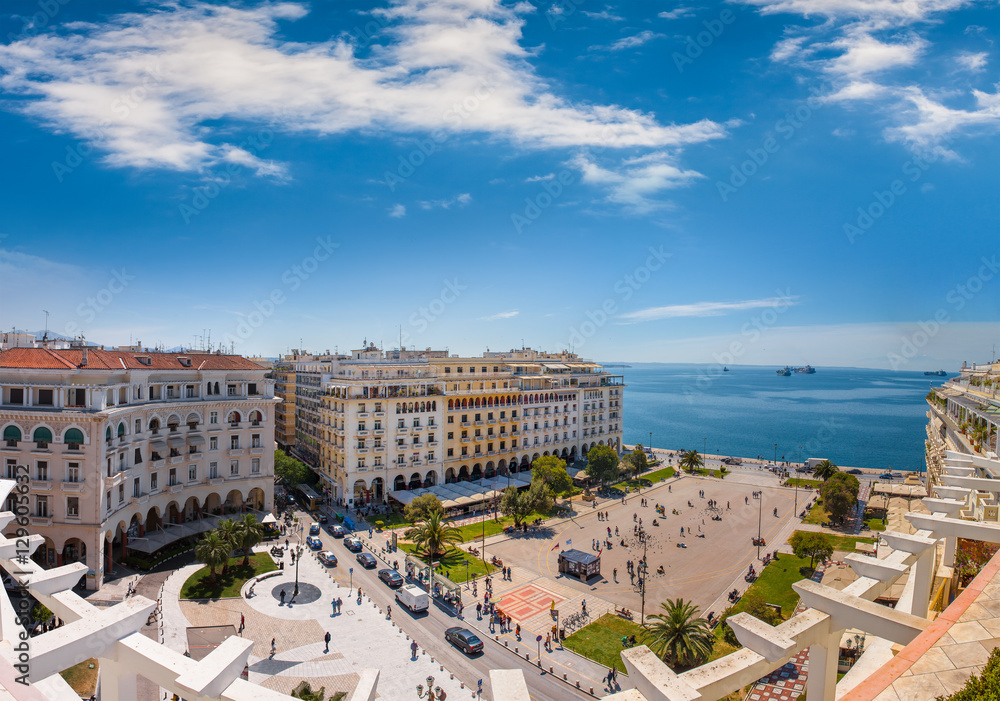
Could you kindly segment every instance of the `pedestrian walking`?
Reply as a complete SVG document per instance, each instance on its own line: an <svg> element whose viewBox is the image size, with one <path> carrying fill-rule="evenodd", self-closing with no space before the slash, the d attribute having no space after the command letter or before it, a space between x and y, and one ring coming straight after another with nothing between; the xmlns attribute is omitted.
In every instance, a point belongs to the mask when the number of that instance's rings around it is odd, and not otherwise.
<svg viewBox="0 0 1000 701"><path fill-rule="evenodd" d="M270 653L270 657L272 658L275 656L276 652L276 639L272 637Z"/></svg>
<svg viewBox="0 0 1000 701"><path fill-rule="evenodd" d="M614 568L613 571L613 579L616 583L617 581L617 568Z"/></svg>
<svg viewBox="0 0 1000 701"><path fill-rule="evenodd" d="M482 603L477 602L476 607L477 616L477 620L481 620L482 618Z"/></svg>
<svg viewBox="0 0 1000 701"><path fill-rule="evenodd" d="M242 612L241 614L241 618L240 622L239 631L240 634L244 631L245 627L245 616Z"/></svg>
<svg viewBox="0 0 1000 701"><path fill-rule="evenodd" d="M279 596L280 598L280 604L284 606L286 595L286 590L282 589Z"/></svg>
<svg viewBox="0 0 1000 701"><path fill-rule="evenodd" d="M391 605L387 605L387 618L390 619L391 619Z"/></svg>
<svg viewBox="0 0 1000 701"><path fill-rule="evenodd" d="M329 646L331 638L331 634L327 631L324 637L325 647L324 653L328 653L329 651Z"/></svg>
<svg viewBox="0 0 1000 701"><path fill-rule="evenodd" d="M343 604L342 598L338 597L337 602L337 608L338 614L342 612L342 602Z"/></svg>
<svg viewBox="0 0 1000 701"><path fill-rule="evenodd" d="M546 635L545 642L545 647L546 651L551 652L551 634L547 633Z"/></svg>
<svg viewBox="0 0 1000 701"><path fill-rule="evenodd" d="M519 624L517 624L515 630L515 634L518 640L520 641L521 637L521 629Z"/></svg>
<svg viewBox="0 0 1000 701"><path fill-rule="evenodd" d="M412 658L414 661L417 657L418 645L414 639L410 646Z"/></svg>

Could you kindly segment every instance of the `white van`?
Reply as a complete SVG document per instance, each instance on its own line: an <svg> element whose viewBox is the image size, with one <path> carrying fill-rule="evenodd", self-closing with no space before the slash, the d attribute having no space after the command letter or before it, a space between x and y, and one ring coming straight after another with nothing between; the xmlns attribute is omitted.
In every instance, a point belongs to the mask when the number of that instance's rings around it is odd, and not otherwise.
<svg viewBox="0 0 1000 701"><path fill-rule="evenodd" d="M417 586L410 584L402 587L396 591L395 596L396 600L410 611L415 613L428 610L429 606L429 596L424 590Z"/></svg>

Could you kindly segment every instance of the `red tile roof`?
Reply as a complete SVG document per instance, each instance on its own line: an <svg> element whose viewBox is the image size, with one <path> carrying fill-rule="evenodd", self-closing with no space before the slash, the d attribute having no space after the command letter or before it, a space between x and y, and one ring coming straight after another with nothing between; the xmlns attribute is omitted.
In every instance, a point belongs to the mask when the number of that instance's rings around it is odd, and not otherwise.
<svg viewBox="0 0 1000 701"><path fill-rule="evenodd" d="M89 370L149 369L154 370L247 370L264 371L261 366L241 356L235 355L220 355L200 352L176 353L118 351L87 348L88 361L86 366L81 366L84 349L78 348L60 350L43 348L13 348L0 352L0 368L53 369L61 370L85 367ZM190 358L190 367L180 363L180 358ZM149 364L141 363L138 358L149 358Z"/></svg>

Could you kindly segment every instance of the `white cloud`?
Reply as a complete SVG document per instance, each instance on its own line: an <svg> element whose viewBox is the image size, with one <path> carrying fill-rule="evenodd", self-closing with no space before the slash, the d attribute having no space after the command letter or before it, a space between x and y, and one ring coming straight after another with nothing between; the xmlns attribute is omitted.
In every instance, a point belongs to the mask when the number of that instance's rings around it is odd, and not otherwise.
<svg viewBox="0 0 1000 701"><path fill-rule="evenodd" d="M653 32L649 30L643 30L637 34L619 39L608 46L604 47L600 46L595 46L589 47L593 50L621 51L626 49L638 47L654 39L664 37L665 35Z"/></svg>
<svg viewBox="0 0 1000 701"><path fill-rule="evenodd" d="M555 175L554 173L549 173L545 175L532 176L525 179L526 183L538 182L542 181L546 181L554 179Z"/></svg>
<svg viewBox="0 0 1000 701"><path fill-rule="evenodd" d="M708 119L688 124L660 124L653 115L618 106L571 102L555 93L530 65L531 51L521 46L524 5L504 6L497 0L405 0L378 11L385 21L384 35L393 41L360 59L348 37L319 42L286 41L278 24L302 19L309 13L305 5L290 3L237 6L169 3L141 13L116 14L99 24L77 22L0 47L0 88L26 112L51 128L94 143L110 165L197 171L239 158L260 175L283 176L282 166L259 159L260 147L232 135L234 123L251 136L284 132L322 137L364 130L409 134L441 129L448 133L488 134L526 148L576 147L594 145L613 148L672 148L722 137L726 128ZM489 108L468 110L460 120L449 118L448 106L473 98ZM641 43L653 37L651 31L620 41Z"/></svg>
<svg viewBox="0 0 1000 701"><path fill-rule="evenodd" d="M1000 127L1000 92L986 93L974 89L973 94L976 105L975 109L959 109L951 108L930 97L917 87L911 87L901 92L908 105L904 112L907 123L886 130L887 139L906 144L916 151L939 154L948 157L956 157L955 153L943 144L958 134L980 129L995 131Z"/></svg>
<svg viewBox="0 0 1000 701"><path fill-rule="evenodd" d="M988 54L985 52L960 52L956 58L957 63L963 68L971 72L980 72L985 68L988 60Z"/></svg>
<svg viewBox="0 0 1000 701"><path fill-rule="evenodd" d="M783 307L796 304L798 297L794 296L784 296L732 302L703 302L647 308L621 315L618 317L632 323L682 317L705 317L722 316L729 312L770 307Z"/></svg>
<svg viewBox="0 0 1000 701"><path fill-rule="evenodd" d="M673 10L665 11L658 13L658 17L664 19L673 20L694 15L695 11L695 8L679 6Z"/></svg>
<svg viewBox="0 0 1000 701"><path fill-rule="evenodd" d="M406 207L401 204L396 204L390 208L388 216L392 218L403 218L406 214Z"/></svg>
<svg viewBox="0 0 1000 701"><path fill-rule="evenodd" d="M856 78L872 73L914 65L922 51L926 48L927 42L919 37L912 35L903 40L892 43L883 42L875 38L864 28L857 28L846 35L830 43L827 48L843 51L839 56L827 62L825 69L829 74Z"/></svg>
<svg viewBox="0 0 1000 701"><path fill-rule="evenodd" d="M625 20L624 18L618 15L613 14L607 9L597 12L589 12L584 10L583 14L593 19L602 19L616 22Z"/></svg>
<svg viewBox="0 0 1000 701"><path fill-rule="evenodd" d="M511 311L502 312L488 316L483 317L479 317L478 320L483 321L493 321L506 319L511 318L518 316L519 312L518 310L513 310Z"/></svg>
<svg viewBox="0 0 1000 701"><path fill-rule="evenodd" d="M457 204L459 206L467 206L472 200L470 193L462 193L453 198L438 200L422 201L418 202L422 209L428 210L437 208L448 209Z"/></svg>
<svg viewBox="0 0 1000 701"><path fill-rule="evenodd" d="M570 164L580 170L583 182L606 187L609 191L608 201L624 206L633 213L644 214L669 206L668 202L657 200L656 196L664 190L680 187L704 176L696 171L683 170L672 163L670 153L655 152L645 156L624 161L620 169L612 170L599 165L587 155L579 154L573 158Z"/></svg>
<svg viewBox="0 0 1000 701"><path fill-rule="evenodd" d="M794 36L792 37L787 37L777 42L773 48L770 57L771 60L778 63L785 62L798 57L803 53L803 46L809 37L805 36Z"/></svg>
<svg viewBox="0 0 1000 701"><path fill-rule="evenodd" d="M810 17L821 16L840 20L862 18L874 18L898 22L915 22L922 21L940 13L950 11L971 3L971 0L740 0L746 4L759 7L762 14L772 14L789 13Z"/></svg>

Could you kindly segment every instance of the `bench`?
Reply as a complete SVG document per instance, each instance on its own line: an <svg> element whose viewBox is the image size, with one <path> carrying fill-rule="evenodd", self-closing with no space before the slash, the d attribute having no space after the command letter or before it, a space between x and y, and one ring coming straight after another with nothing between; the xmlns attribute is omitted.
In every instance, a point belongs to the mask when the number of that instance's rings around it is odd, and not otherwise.
<svg viewBox="0 0 1000 701"><path fill-rule="evenodd" d="M629 620L633 620L633 615L631 611L627 608L623 609L618 609L616 606L614 610L615 615L623 618Z"/></svg>

